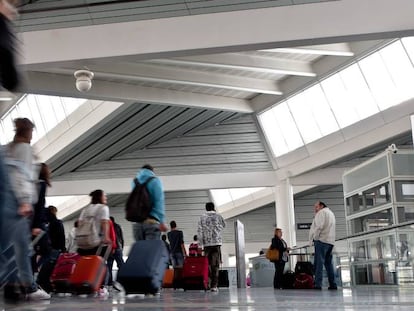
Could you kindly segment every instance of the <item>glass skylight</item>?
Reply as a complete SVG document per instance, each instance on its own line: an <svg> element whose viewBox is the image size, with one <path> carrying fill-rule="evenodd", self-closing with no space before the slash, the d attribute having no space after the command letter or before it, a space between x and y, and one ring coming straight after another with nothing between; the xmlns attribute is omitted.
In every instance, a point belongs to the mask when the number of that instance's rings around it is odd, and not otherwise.
<svg viewBox="0 0 414 311"><path fill-rule="evenodd" d="M215 205L220 206L242 198L264 189L263 187L253 187L249 188L240 188L220 189L216 189L210 190L210 192L213 198Z"/></svg>
<svg viewBox="0 0 414 311"><path fill-rule="evenodd" d="M0 144L6 144L12 140L14 135L14 128L13 119L20 117L25 117L30 119L36 125L33 135L32 144L35 143L44 136L58 124L64 120L75 110L84 103L85 103L86 99L69 98L43 95L27 94L0 119Z"/></svg>
<svg viewBox="0 0 414 311"><path fill-rule="evenodd" d="M258 115L259 121L275 157L283 155L300 147L353 124L414 97L414 89L413 85L414 77L414 36L398 40L387 46L303 91L280 103L276 106Z"/></svg>

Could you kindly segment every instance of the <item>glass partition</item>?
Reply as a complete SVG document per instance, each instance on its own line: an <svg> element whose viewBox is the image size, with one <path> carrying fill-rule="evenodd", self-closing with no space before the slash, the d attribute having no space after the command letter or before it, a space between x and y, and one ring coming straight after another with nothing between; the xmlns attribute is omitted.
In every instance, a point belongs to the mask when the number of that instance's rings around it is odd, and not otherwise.
<svg viewBox="0 0 414 311"><path fill-rule="evenodd" d="M383 228L394 224L393 217L392 208L387 208L387 209L373 213L365 215L352 219L348 221L348 225L350 234L356 234L364 232L367 232Z"/></svg>
<svg viewBox="0 0 414 311"><path fill-rule="evenodd" d="M354 213L366 210L371 208L380 206L391 202L391 197L389 187L389 182L376 186L362 192L346 198L346 202L347 214L350 215Z"/></svg>

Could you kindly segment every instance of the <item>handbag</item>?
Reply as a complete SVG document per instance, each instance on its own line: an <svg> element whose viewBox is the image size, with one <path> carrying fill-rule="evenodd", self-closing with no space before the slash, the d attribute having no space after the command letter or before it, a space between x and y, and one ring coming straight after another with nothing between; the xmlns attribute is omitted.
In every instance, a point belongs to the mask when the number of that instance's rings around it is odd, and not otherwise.
<svg viewBox="0 0 414 311"><path fill-rule="evenodd" d="M270 246L266 252L266 255L265 255L268 260L272 262L280 260L279 259L279 250L275 248L273 250Z"/></svg>

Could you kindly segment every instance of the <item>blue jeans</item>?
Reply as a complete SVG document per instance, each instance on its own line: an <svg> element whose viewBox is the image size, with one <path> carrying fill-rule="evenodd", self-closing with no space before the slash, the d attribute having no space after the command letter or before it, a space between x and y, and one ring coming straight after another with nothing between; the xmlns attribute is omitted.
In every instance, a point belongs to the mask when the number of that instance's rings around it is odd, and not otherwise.
<svg viewBox="0 0 414 311"><path fill-rule="evenodd" d="M34 280L31 263L31 256L32 252L31 241L30 222L29 218L23 217L17 214L18 207L18 203L12 189L6 167L3 161L3 154L0 154L0 182L1 186L0 191L1 216L0 233L0 249L2 252L7 249L12 245L13 247L15 258L8 267L8 271L13 271L6 280L10 284L19 284L26 288L29 292L36 289L37 285Z"/></svg>
<svg viewBox="0 0 414 311"><path fill-rule="evenodd" d="M160 240L161 238L161 232L159 226L161 226L157 223L148 223L143 222L139 223L134 223L133 226L133 231L134 237L136 241L141 240Z"/></svg>
<svg viewBox="0 0 414 311"><path fill-rule="evenodd" d="M329 284L330 287L336 287L335 276L332 261L332 255L333 245L322 242L318 240L314 241L315 251L314 265L315 271L315 287L322 287L323 271L323 267L324 265L327 272Z"/></svg>
<svg viewBox="0 0 414 311"><path fill-rule="evenodd" d="M171 253L171 258L172 264L174 268L181 267L183 267L184 261L184 256L182 252L177 252L175 253Z"/></svg>

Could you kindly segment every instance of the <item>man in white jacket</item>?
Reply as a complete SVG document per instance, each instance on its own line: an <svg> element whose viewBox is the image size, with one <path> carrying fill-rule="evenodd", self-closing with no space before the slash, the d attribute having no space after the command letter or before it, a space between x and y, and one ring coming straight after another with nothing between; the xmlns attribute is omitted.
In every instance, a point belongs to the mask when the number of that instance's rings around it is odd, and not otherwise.
<svg viewBox="0 0 414 311"><path fill-rule="evenodd" d="M336 222L334 213L321 201L317 201L314 206L315 214L310 230L309 236L310 244L314 243L315 249L314 265L315 271L315 289L321 289L322 283L322 277L323 267L324 265L328 275L329 285L328 289L332 290L336 290L337 288L332 262L332 253L335 241Z"/></svg>

